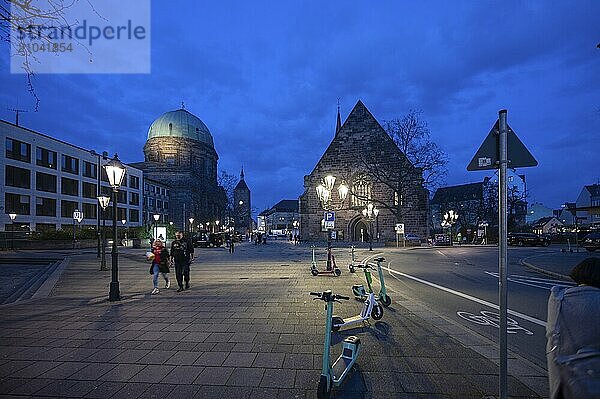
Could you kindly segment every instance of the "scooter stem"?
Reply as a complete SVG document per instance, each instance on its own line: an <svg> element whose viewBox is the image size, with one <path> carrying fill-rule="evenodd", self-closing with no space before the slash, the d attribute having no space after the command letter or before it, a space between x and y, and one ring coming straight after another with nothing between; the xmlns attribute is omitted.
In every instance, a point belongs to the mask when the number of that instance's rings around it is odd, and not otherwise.
<svg viewBox="0 0 600 399"><path fill-rule="evenodd" d="M333 306L333 301L326 301L326 321L324 343L323 353L322 370L322 375L327 376L331 379L330 362L330 352L331 338L332 324Z"/></svg>
<svg viewBox="0 0 600 399"><path fill-rule="evenodd" d="M381 285L380 292L380 297L384 298L387 294L385 286L385 283L384 276L380 261L377 261L378 273L380 281L380 287Z"/></svg>

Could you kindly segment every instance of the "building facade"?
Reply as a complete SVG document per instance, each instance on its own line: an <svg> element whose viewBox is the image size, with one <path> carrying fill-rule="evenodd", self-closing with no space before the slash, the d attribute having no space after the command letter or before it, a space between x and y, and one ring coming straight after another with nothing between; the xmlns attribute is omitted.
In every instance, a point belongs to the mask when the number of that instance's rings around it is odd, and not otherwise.
<svg viewBox="0 0 600 399"><path fill-rule="evenodd" d="M299 205L299 200L282 200L272 207L260 213L259 218L259 226L258 230L261 232L275 234L288 234L295 230L294 222L300 222Z"/></svg>
<svg viewBox="0 0 600 399"><path fill-rule="evenodd" d="M92 151L61 141L41 133L15 125L5 121L0 121L0 180L3 186L3 193L0 199L1 230L16 229L34 231L71 229L73 225L73 211L78 210L83 212L82 227L97 226L98 217L104 218L108 225L112 225L112 205L99 215L98 194L110 196L112 192L103 166L107 154L101 156ZM117 220L126 220L130 228L142 225L142 171L129 165L117 198ZM11 212L17 215L13 224L8 216Z"/></svg>
<svg viewBox="0 0 600 399"><path fill-rule="evenodd" d="M585 225L596 228L600 227L600 184L594 184L590 185L587 185L583 187L576 201L576 216L580 225Z"/></svg>
<svg viewBox="0 0 600 399"><path fill-rule="evenodd" d="M376 241L394 241L396 237L395 227L397 223L404 223L406 233L412 233L424 237L428 235L428 194L422 183L422 173L414 167L361 101L359 100L342 126L338 111L338 124L334 138L311 173L304 178L304 192L300 198L300 234L303 241L324 240L326 236L324 221L324 208L317 194L316 188L328 174L337 177L331 200L326 205L327 210L335 211L334 231L338 240L353 241L366 241L369 237L368 232L372 231ZM362 215L362 211L370 202L380 210L377 218L371 222ZM349 188L346 201L340 201L337 194L338 185L343 182Z"/></svg>
<svg viewBox="0 0 600 399"><path fill-rule="evenodd" d="M170 200L169 196L170 194L169 187L157 181L144 177L143 188L143 205L142 218L143 224L148 226L153 224L155 221L154 215L160 215L157 222L162 224L170 222L169 215Z"/></svg>
<svg viewBox="0 0 600 399"><path fill-rule="evenodd" d="M217 184L217 169L218 155L214 147L213 137L204 123L198 118L183 108L163 114L152 123L148 131L148 137L143 149L145 161L133 165L144 171L144 176L169 188L169 203L168 216L177 228L186 230L189 217L199 221L210 221L222 220L227 201L225 191Z"/></svg>

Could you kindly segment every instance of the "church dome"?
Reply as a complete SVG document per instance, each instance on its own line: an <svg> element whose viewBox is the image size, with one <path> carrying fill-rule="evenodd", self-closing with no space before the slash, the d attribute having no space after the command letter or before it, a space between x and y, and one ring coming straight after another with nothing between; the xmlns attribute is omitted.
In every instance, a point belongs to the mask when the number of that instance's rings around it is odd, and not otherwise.
<svg viewBox="0 0 600 399"><path fill-rule="evenodd" d="M151 125L148 132L148 139L156 137L177 137L186 138L202 142L214 148L213 138L208 128L199 118L182 108L174 111L166 112L154 121Z"/></svg>

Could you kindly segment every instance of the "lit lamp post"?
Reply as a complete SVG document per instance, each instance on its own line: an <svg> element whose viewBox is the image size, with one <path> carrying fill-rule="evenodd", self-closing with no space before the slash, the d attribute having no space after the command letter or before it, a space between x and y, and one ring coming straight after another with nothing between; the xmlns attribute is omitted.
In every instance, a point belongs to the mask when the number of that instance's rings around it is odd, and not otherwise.
<svg viewBox="0 0 600 399"><path fill-rule="evenodd" d="M121 185L127 168L119 161L117 154L115 154L114 158L107 163L104 167L106 171L109 183L113 190L113 231L112 260L112 274L109 295L109 301L116 301L120 300L120 294L118 276L118 260L117 237L117 197L118 191Z"/></svg>
<svg viewBox="0 0 600 399"><path fill-rule="evenodd" d="M316 188L317 194L322 207L327 212L337 209L333 206L332 199L332 192L334 188L336 178L328 174ZM331 231L333 230L333 226L325 222L327 231L327 271L332 270L331 247ZM347 196L349 190L347 185L343 182L339 186L337 191L340 200L340 204L339 208L340 210Z"/></svg>
<svg viewBox="0 0 600 399"><path fill-rule="evenodd" d="M15 213L10 213L9 216L11 220L11 249L15 250L14 249L14 222L16 218L17 214Z"/></svg>
<svg viewBox="0 0 600 399"><path fill-rule="evenodd" d="M194 218L189 217L191 218L188 219L189 223L189 230L191 234L193 231L193 226Z"/></svg>
<svg viewBox="0 0 600 399"><path fill-rule="evenodd" d="M440 225L444 228L449 227L450 231L450 245L452 246L453 244L452 227L456 222L458 218L458 213L452 210L449 210L449 211L445 213L443 219Z"/></svg>
<svg viewBox="0 0 600 399"><path fill-rule="evenodd" d="M124 237L125 243L123 243L124 248L126 245L127 237L127 233L124 229ZM121 222L125 230L126 221L127 223L126 219L122 219Z"/></svg>
<svg viewBox="0 0 600 399"><path fill-rule="evenodd" d="M153 237L155 241L157 238L158 233L157 229L158 225L157 227L158 220L160 219L160 214L153 214L154 224L154 226Z"/></svg>
<svg viewBox="0 0 600 399"><path fill-rule="evenodd" d="M105 247L106 247L105 218L104 212L108 206L110 201L110 197L106 196L98 196L97 198L101 208L102 215L102 219L103 223L102 222L101 239L101 266L100 270L103 271L108 270L106 266Z"/></svg>
<svg viewBox="0 0 600 399"><path fill-rule="evenodd" d="M218 220L215 221L216 229L217 234L219 231L219 227L220 221Z"/></svg>
<svg viewBox="0 0 600 399"><path fill-rule="evenodd" d="M376 208L372 203L368 203L365 209L362 210L363 217L365 217L369 222L369 250L372 251L373 249L372 245L373 239L373 222L377 217L379 213L379 209Z"/></svg>

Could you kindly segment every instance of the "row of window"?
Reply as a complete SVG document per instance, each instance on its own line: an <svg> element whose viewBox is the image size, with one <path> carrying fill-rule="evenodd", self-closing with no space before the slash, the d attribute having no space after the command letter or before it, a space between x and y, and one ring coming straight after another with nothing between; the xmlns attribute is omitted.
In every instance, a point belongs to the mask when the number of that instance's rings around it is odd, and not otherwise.
<svg viewBox="0 0 600 399"><path fill-rule="evenodd" d="M158 209L165 209L165 210L169 208L169 203L165 201L160 200L153 198L146 197L144 200L144 206L149 208Z"/></svg>
<svg viewBox="0 0 600 399"><path fill-rule="evenodd" d="M20 168L10 165L6 165L5 172L5 185L7 186L31 189L31 170ZM35 186L36 190L53 193L57 193L57 176L41 172L35 172ZM79 197L79 187L80 181L62 176L61 181L61 194ZM129 199L127 199L128 193L126 190L119 190L116 202L138 206L140 202L139 197L139 193L133 192L129 192ZM81 182L82 188L81 196L85 198L97 199L97 184L86 182ZM106 186L101 186L101 193L110 197L112 190Z"/></svg>
<svg viewBox="0 0 600 399"><path fill-rule="evenodd" d="M85 203L80 204L75 201L61 200L59 201L53 198L35 197L36 204L35 209L35 216L57 217L58 216L72 219L74 210L79 209L83 211L84 219L97 219L97 204ZM5 193L5 206L8 213L16 213L20 215L30 215L30 196L11 193ZM117 208L117 218L120 220L124 219L133 222L139 222L139 209L129 209L129 215L127 215L127 208ZM107 220L112 219L112 207L108 207L100 216Z"/></svg>
<svg viewBox="0 0 600 399"><path fill-rule="evenodd" d="M28 163L31 163L31 144L10 138L6 138L6 158ZM56 170L58 166L58 156L57 152L40 147L36 147L36 165ZM61 154L61 171L68 173L79 175L80 171L80 160L65 154ZM98 167L96 163L84 161L81 170L81 174L85 177L97 179ZM124 179L122 184L133 189L140 189L140 181L139 177L130 175L128 179ZM108 183L108 178L104 168L101 168L101 180Z"/></svg>
<svg viewBox="0 0 600 399"><path fill-rule="evenodd" d="M160 187L147 183L145 183L144 188L145 192L149 192L165 196L168 196L168 190L164 188Z"/></svg>

